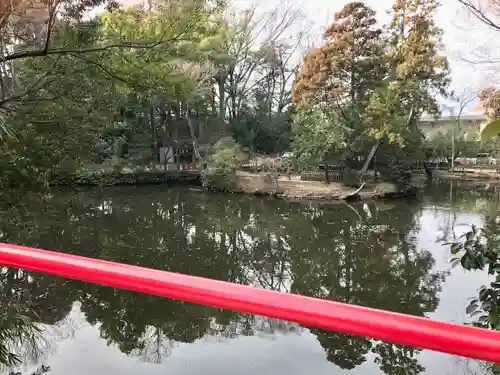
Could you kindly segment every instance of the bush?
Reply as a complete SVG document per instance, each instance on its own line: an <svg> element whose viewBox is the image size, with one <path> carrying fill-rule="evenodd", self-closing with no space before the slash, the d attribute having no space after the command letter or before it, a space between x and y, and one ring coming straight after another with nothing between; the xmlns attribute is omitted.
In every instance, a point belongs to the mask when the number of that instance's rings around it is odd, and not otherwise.
<svg viewBox="0 0 500 375"><path fill-rule="evenodd" d="M231 138L223 138L214 145L211 153L207 161L207 165L203 172L202 179L204 186L210 186L228 188L232 188L236 183L236 172L241 164L244 156L240 146Z"/></svg>

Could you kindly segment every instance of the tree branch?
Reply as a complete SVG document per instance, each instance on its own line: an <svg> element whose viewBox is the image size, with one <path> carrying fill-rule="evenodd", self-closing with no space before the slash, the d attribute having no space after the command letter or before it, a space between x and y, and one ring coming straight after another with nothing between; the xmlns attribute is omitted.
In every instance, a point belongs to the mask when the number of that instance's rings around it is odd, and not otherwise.
<svg viewBox="0 0 500 375"><path fill-rule="evenodd" d="M47 32L45 40L44 47L43 51L47 52L49 50L50 40L52 33L53 27L55 23L56 18L55 16L57 12L57 8L59 4L57 1L55 5L50 3L48 5L49 9L48 14L49 12L49 17L47 21Z"/></svg>
<svg viewBox="0 0 500 375"><path fill-rule="evenodd" d="M161 40L154 42L139 43L127 42L117 43L101 46L97 46L86 48L72 48L48 49L43 48L39 50L27 51L13 53L2 58L0 58L0 62L4 62L31 57L41 57L51 55L83 54L90 53L101 52L112 49L128 48L145 49L150 49L169 42L180 41L179 37L175 37L168 40Z"/></svg>
<svg viewBox="0 0 500 375"><path fill-rule="evenodd" d="M122 72L114 72L103 65L93 60L87 58L79 54L75 53L70 53L69 55L79 59L95 67L103 72L111 78L131 86L133 87L148 88L145 86L128 80L118 74L122 74Z"/></svg>
<svg viewBox="0 0 500 375"><path fill-rule="evenodd" d="M417 113L415 109L415 106L412 106L410 110L410 112L405 123L405 128L408 128L414 120L416 116Z"/></svg>
<svg viewBox="0 0 500 375"><path fill-rule="evenodd" d="M39 89L41 87L42 83L47 77L48 75L52 73L58 63L59 59L57 59L54 64L52 68L46 72L41 76L32 84L27 87L23 92L9 96L0 100L0 108L4 107L7 103L17 101Z"/></svg>
<svg viewBox="0 0 500 375"><path fill-rule="evenodd" d="M458 0L470 13L480 21L486 25L495 29L500 32L500 25L494 22L491 18L486 15L484 11L480 9L480 7L473 4L472 4L470 0Z"/></svg>

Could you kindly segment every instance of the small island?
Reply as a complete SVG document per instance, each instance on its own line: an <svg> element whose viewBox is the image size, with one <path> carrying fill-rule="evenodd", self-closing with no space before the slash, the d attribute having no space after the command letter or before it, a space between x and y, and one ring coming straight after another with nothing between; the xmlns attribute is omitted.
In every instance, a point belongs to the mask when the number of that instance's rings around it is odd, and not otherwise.
<svg viewBox="0 0 500 375"><path fill-rule="evenodd" d="M64 39L66 21L43 26L51 30L34 41L13 34L9 40L17 40L4 55L0 107L0 132L2 136L1 183L3 191L47 191L51 186L177 184L195 186L202 191L264 195L297 200L335 200L388 198L415 195L423 181L444 176L438 167L442 160L485 151L486 143L474 143L463 136L472 132L462 127L461 116L469 99L465 92L460 96L452 93L449 66L432 16L437 4L419 4L424 19L401 21L406 11L403 3L391 8L391 23L381 24L372 8L361 2L348 3L335 13L317 45L311 46L307 32L293 32L293 44L284 36L296 22L292 13L276 13L268 22L274 26L256 39L255 17L251 11L244 20L229 15L227 5L217 4L180 7L178 19L167 9L144 9L140 7L111 7L85 21L76 16L70 44ZM450 137L447 130L430 136L428 129L446 108L440 105L442 98L453 104L457 114ZM484 108L497 101L498 91L488 89L478 95ZM138 19L146 26L137 29ZM134 48L135 38L142 48Z"/></svg>

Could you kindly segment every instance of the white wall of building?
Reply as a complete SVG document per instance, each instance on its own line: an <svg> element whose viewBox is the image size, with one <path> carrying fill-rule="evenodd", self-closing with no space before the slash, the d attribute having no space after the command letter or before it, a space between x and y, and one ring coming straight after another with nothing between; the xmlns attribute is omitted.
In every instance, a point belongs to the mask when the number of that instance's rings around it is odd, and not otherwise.
<svg viewBox="0 0 500 375"><path fill-rule="evenodd" d="M440 134L451 134L451 133L455 127L456 135L465 133L470 137L474 137L479 133L481 125L486 121L485 115L464 115L457 121L457 117L446 116L438 118L426 117L421 118L418 125L426 137L427 138L432 138Z"/></svg>

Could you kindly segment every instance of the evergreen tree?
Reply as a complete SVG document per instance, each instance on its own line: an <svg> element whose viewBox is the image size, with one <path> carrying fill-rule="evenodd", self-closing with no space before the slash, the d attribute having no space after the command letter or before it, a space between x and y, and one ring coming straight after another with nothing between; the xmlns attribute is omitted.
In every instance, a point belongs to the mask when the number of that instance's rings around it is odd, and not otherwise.
<svg viewBox="0 0 500 375"><path fill-rule="evenodd" d="M400 102L403 107L413 107L419 115L424 112L439 113L439 108L436 100L438 96L447 97L450 80L448 62L445 55L442 40L443 31L434 23L434 17L438 8L437 0L396 0L393 10L391 27L393 42L393 46L391 59L394 73L393 89L398 91Z"/></svg>
<svg viewBox="0 0 500 375"><path fill-rule="evenodd" d="M293 89L293 104L307 103L312 101L332 101L344 103L348 101L360 108L364 106L372 90L380 85L381 81L386 74L386 68L384 52L384 43L381 29L376 26L375 12L362 2L353 2L344 6L341 11L336 13L332 24L327 27L324 33L324 43L310 52L305 58L296 78Z"/></svg>

